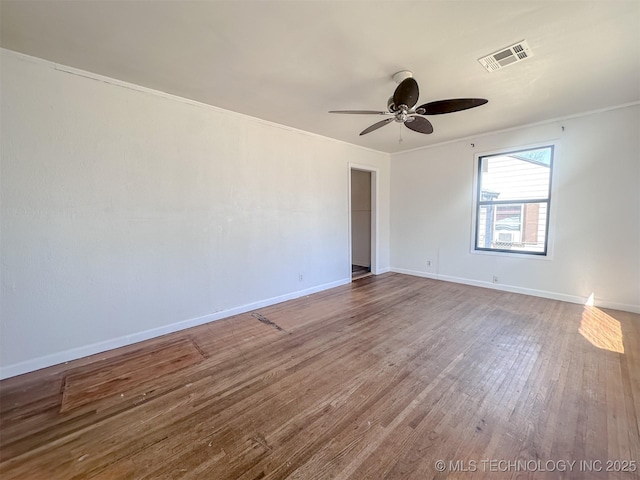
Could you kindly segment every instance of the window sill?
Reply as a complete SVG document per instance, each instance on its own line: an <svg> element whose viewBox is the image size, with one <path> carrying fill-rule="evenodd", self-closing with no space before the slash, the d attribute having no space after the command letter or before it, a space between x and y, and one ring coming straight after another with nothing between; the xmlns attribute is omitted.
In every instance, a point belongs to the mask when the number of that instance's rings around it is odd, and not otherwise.
<svg viewBox="0 0 640 480"><path fill-rule="evenodd" d="M485 250L477 250L473 248L470 251L471 254L476 255L484 255L501 257L516 258L525 259L540 260L544 260L549 261L553 259L551 254L549 251L545 254L518 253L497 251Z"/></svg>

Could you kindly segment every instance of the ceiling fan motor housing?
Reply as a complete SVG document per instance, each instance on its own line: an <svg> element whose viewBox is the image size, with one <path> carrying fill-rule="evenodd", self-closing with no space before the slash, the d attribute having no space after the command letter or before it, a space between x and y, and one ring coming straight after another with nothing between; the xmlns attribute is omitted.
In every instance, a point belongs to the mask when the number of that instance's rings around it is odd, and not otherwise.
<svg viewBox="0 0 640 480"><path fill-rule="evenodd" d="M407 70L401 70L403 71L396 72L392 77L396 84L399 84L406 79L409 78L413 77L413 73L411 71Z"/></svg>

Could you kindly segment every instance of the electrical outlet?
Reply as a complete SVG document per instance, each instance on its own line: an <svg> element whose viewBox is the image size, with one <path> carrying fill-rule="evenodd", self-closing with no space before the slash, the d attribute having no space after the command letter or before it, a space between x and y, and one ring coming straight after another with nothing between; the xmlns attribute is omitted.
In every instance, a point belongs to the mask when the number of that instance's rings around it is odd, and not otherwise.
<svg viewBox="0 0 640 480"><path fill-rule="evenodd" d="M499 276L493 276L493 283L496 284L497 284L499 280L498 277Z"/></svg>
<svg viewBox="0 0 640 480"><path fill-rule="evenodd" d="M303 280L303 275L301 272L299 275L299 281L302 282Z"/></svg>
<svg viewBox="0 0 640 480"><path fill-rule="evenodd" d="M428 259L427 261L427 265L428 267L432 266L432 261Z"/></svg>

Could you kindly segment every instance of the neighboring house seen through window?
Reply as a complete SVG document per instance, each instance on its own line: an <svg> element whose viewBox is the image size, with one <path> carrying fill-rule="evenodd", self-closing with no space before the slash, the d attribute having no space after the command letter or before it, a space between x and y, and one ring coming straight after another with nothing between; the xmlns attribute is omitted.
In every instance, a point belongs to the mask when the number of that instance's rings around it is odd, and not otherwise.
<svg viewBox="0 0 640 480"><path fill-rule="evenodd" d="M475 241L474 249L480 251L490 251L542 255L547 255L549 215L552 171L554 146L547 146L507 153L481 156L478 162Z"/></svg>

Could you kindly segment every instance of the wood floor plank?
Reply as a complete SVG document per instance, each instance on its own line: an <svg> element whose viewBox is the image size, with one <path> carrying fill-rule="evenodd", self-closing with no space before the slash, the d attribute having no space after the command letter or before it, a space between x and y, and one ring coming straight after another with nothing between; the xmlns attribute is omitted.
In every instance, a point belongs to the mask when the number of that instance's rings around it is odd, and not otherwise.
<svg viewBox="0 0 640 480"><path fill-rule="evenodd" d="M640 461L640 315L395 274L366 277L350 284L137 344L0 382L0 477L4 479L200 479L368 479L483 478L497 475L501 478L640 478L637 462L635 472L603 472L493 471L481 461ZM436 471L435 460L445 460L445 472ZM451 471L474 463L477 471Z"/></svg>
<svg viewBox="0 0 640 480"><path fill-rule="evenodd" d="M108 365L101 365L84 367L65 376L64 387L60 412L63 413L114 394L124 391L130 392L150 378L154 378L178 371L203 359L202 354L191 340L183 339L134 358L124 358L116 362L112 362ZM132 371L131 366L135 360L136 369Z"/></svg>

